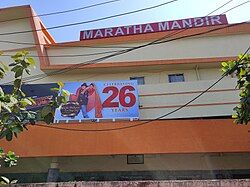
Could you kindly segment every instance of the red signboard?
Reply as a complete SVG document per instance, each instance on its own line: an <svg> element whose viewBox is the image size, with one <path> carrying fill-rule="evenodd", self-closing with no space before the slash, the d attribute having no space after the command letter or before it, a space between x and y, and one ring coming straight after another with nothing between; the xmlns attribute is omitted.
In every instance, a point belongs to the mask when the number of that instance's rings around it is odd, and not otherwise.
<svg viewBox="0 0 250 187"><path fill-rule="evenodd" d="M102 38L106 38L120 36L121 36L150 33L168 31L181 29L188 28L192 28L208 26L221 25L228 24L227 20L226 15L214 15L216 16L211 16L192 18L178 20L153 23L142 24L136 25L122 26L118 27L106 28L91 30L85 30L80 32L80 40L98 39Z"/></svg>

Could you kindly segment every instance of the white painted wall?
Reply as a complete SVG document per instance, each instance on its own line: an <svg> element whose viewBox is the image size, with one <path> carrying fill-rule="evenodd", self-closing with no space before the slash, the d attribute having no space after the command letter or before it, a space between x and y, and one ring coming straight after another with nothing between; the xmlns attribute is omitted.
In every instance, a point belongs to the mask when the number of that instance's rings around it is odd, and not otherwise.
<svg viewBox="0 0 250 187"><path fill-rule="evenodd" d="M23 78L29 77L37 75L44 75L44 72L40 70L40 62L38 57L33 57L36 63L36 67L35 68L31 68L31 75L24 73ZM10 72L8 72L4 78L0 80L0 84L6 84L6 83L10 84L10 82L14 81L14 73ZM0 56L0 61L8 65L9 64L13 62L10 56ZM32 49L34 50L28 50L30 54L30 56L37 56L38 54L36 50L37 49ZM8 52L3 54L13 55L16 53L14 52ZM32 84L37 83L38 82L28 82ZM57 80L56 82L58 82Z"/></svg>
<svg viewBox="0 0 250 187"><path fill-rule="evenodd" d="M218 36L208 37L201 37L184 39L161 44L157 45L154 45L143 48L124 54L111 58L101 62L101 63L108 62L122 62L141 61L158 60L196 58L224 57L231 56L236 56L240 53L244 53L249 45L250 38L250 34L243 34L239 35ZM112 51L112 49L104 49L82 48L48 48L48 55L57 55L80 54L85 54L97 53L107 51ZM87 56L83 57L65 58L50 58L51 64L73 64L87 61L102 57L108 54L102 54L104 55ZM140 45L145 43L138 43L135 45Z"/></svg>
<svg viewBox="0 0 250 187"><path fill-rule="evenodd" d="M8 22L0 23L0 33L6 33L15 32L32 30L29 19L19 19L21 20L12 21ZM34 39L33 34L32 32L28 32L26 33L15 34L7 35L0 35L0 40L10 41L28 43L34 43ZM0 42L0 51L8 50L12 49L16 49L18 52L18 49L31 47L32 45L15 44L11 44L5 43Z"/></svg>

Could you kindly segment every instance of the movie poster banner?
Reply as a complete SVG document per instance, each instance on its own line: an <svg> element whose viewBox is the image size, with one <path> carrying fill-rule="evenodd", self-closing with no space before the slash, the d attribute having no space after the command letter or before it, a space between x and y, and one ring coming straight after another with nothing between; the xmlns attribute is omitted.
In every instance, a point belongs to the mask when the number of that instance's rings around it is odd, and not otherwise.
<svg viewBox="0 0 250 187"><path fill-rule="evenodd" d="M56 109L54 121L56 123L62 120L70 121L72 120L83 121L81 120L104 119L130 119L139 118L139 106L138 95L137 80L117 80L115 81L106 81L84 82L71 82L65 83L63 89L69 92L67 103L62 105Z"/></svg>
<svg viewBox="0 0 250 187"><path fill-rule="evenodd" d="M29 105L25 108L28 110L37 111L41 109L45 106L57 96L56 92L50 90L53 88L57 88L59 87L57 83L50 83L48 84L23 84L22 86L22 90L26 95L26 97L31 97L34 101L35 102L31 105ZM1 87L4 91L6 93L11 94L13 90L13 85L1 85Z"/></svg>

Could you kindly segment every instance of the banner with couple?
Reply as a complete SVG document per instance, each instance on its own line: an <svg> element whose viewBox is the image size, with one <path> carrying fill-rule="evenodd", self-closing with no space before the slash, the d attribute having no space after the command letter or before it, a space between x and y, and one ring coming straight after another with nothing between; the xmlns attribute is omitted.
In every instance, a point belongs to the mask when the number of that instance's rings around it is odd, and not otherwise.
<svg viewBox="0 0 250 187"><path fill-rule="evenodd" d="M65 83L63 89L68 91L70 93L67 100L67 103L62 105L56 109L54 121L57 122L61 120L66 120L68 121L73 120L100 119L114 119L139 118L139 106L138 95L137 80L122 80L120 81L106 81L84 82L71 82Z"/></svg>

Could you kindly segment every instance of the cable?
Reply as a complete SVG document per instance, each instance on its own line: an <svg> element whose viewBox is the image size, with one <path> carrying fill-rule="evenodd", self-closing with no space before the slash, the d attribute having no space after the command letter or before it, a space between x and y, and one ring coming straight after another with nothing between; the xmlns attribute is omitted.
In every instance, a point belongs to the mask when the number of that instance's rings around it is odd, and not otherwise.
<svg viewBox="0 0 250 187"><path fill-rule="evenodd" d="M180 37L171 39L164 41L156 41L143 45L129 49L123 50L114 54L113 54L99 58L92 60L87 61L82 63L71 65L73 66L68 67L52 72L46 73L48 74L43 74L27 77L29 79L26 79L24 78L25 83L30 82L32 82L46 78L46 77L62 73L65 73L77 68L103 61L113 57L116 56L141 48L151 45L157 44L170 42L173 41L180 39L187 38L200 35L205 34L219 30L226 28L232 27L238 25L246 23L244 21L243 23L239 23L230 25L224 27L213 29L208 31L190 35ZM5 84L14 83L12 82L7 82L9 83L5 83ZM36 79L33 79L31 78L35 78ZM39 78L36 78L37 76Z"/></svg>
<svg viewBox="0 0 250 187"><path fill-rule="evenodd" d="M50 57L55 58L64 58L81 57L92 56L97 55L106 54L110 53L124 51L122 50L113 50L111 51L98 52L94 53L81 54L77 54L61 55L51 55L47 56L43 55L31 55L28 57L47 57L52 58ZM10 57L14 55L3 54L3 55L0 56L5 56Z"/></svg>
<svg viewBox="0 0 250 187"><path fill-rule="evenodd" d="M60 47L62 48L65 47L87 48L129 48L131 47L123 46L99 46L83 45L82 46L76 45L72 45L68 44L64 45L60 43L56 44L40 44L28 42L22 42L12 41L4 40L0 40L0 43L18 44L21 45L29 45L29 48L30 47L32 47L44 45ZM34 45L32 46L30 46L30 45Z"/></svg>
<svg viewBox="0 0 250 187"><path fill-rule="evenodd" d="M171 36L170 35L174 35L175 33L172 34L168 35L167 35L154 41L144 45L140 46L137 47L137 48L133 48L119 52L116 54L112 54L105 57L103 57L78 64L75 64L69 67L59 70L46 74L41 74L24 78L24 81L29 82L33 81L40 80L48 76L50 76L54 74L58 74L62 72L66 72L71 70L72 68L80 66L87 65L99 62L100 61L110 58L114 56L122 54L138 48L139 47L140 48L148 45L152 45L158 41L159 41L166 38L167 37ZM215 30L223 29L224 28L219 28L217 29L212 30L205 32L206 33L207 33L211 32ZM179 39L180 38L176 38L163 42L167 42ZM236 25L241 24L243 23L240 23L236 24L227 26L225 27L230 27ZM177 34L181 32L184 32L187 28L185 29L180 31L180 32L176 32L176 35ZM195 35L189 35L189 36L180 37L183 38L190 37ZM195 36L197 35L204 34L205 33L197 33ZM13 82L6 82L8 83L4 83L4 84L8 84ZM32 81L32 78L36 78L34 79ZM208 16L210 14L209 12ZM227 2L228 3L231 1ZM212 12L214 12L213 10ZM27 81L28 80L30 81Z"/></svg>
<svg viewBox="0 0 250 187"><path fill-rule="evenodd" d="M54 12L41 14L33 16L29 16L16 18L7 20L0 21L0 23L6 22L19 20L23 19L32 18L39 17L43 17L48 16L61 14L77 11L86 9L96 7L98 6L107 4L112 3L119 1L122 1L120 0L109 0L111 1L107 1L100 3L94 4L82 7L72 9L61 11Z"/></svg>
<svg viewBox="0 0 250 187"><path fill-rule="evenodd" d="M200 97L207 92L219 82L226 76L227 76L227 73L224 73L221 77L205 90L189 101L183 105L174 110L171 111L154 119L150 120L140 123L134 125L126 126L118 128L100 129L90 130L92 129L80 129L64 128L55 126L47 125L36 124L36 126L44 127L49 128L61 130L71 131L84 132L98 132L105 131L105 132L109 131L122 130L136 127L144 125L150 123L154 121L159 120L178 111L187 106L194 101ZM250 49L250 45L242 56L244 57L248 52ZM242 58L237 61L238 65L242 60Z"/></svg>
<svg viewBox="0 0 250 187"><path fill-rule="evenodd" d="M52 27L47 28L47 30L49 30L61 28L73 26L77 25L81 25L83 24L96 22L118 17L122 16L136 13L148 10L153 9L178 1L179 0L172 0L164 3L149 7L133 11L117 14L110 16L100 18L86 21L73 23L69 24L60 25ZM0 33L0 36L8 35L19 34L27 33L35 31L41 31L44 29L39 29L35 30L30 30L20 31L5 33Z"/></svg>
<svg viewBox="0 0 250 187"><path fill-rule="evenodd" d="M226 13L234 9L244 5L245 4L250 2L250 1L245 1L247 2L244 2L233 7L227 10L220 14L221 15ZM228 1L228 2L219 7L220 8L221 8L230 3L232 1ZM180 33L186 30L180 30L178 33L178 31L175 33L173 34L175 35ZM208 14L209 15L215 12L216 11L213 11ZM247 21L245 22L243 23L245 23L249 22ZM216 12L218 9L217 7ZM160 43L159 41L158 45Z"/></svg>
<svg viewBox="0 0 250 187"><path fill-rule="evenodd" d="M227 5L234 0L230 0L228 1L216 9L209 13L209 14L213 14L213 13Z"/></svg>
<svg viewBox="0 0 250 187"><path fill-rule="evenodd" d="M68 45L63 47L80 47L97 48L130 48L132 47L118 46L98 46L100 47L96 46L76 46ZM26 43L20 42L10 41L6 41L0 40L0 42L5 43L22 44L34 45L34 43ZM215 12L223 7L233 1L234 0L229 0L229 1L225 3L218 8L214 10L208 14L207 15L207 16ZM224 14L229 11L231 11L231 10L240 6L241 6L246 3L247 2L243 3L234 7L229 10L226 10L228 11L221 13ZM180 32L177 31L177 34L182 32L186 30L187 28L183 30L178 31ZM54 46L53 44L50 44L50 46ZM41 44L35 44L38 45L43 45ZM34 56L37 57L42 57L40 56ZM59 45L57 44L54 45L57 46ZM176 33L172 34L175 35L175 34Z"/></svg>
<svg viewBox="0 0 250 187"><path fill-rule="evenodd" d="M198 36L204 34L227 28L239 25L246 23L244 22L241 23L233 24L222 27L209 30L205 32L201 32L196 34L188 35L176 38L175 38L160 42L159 40L161 40L168 36L168 35L165 36L152 42L139 46L130 49L122 50L114 54L113 54L95 59L94 60L90 60L82 63L72 65L72 66L61 69L56 71L50 72L46 74L45 73L37 75L27 77L23 79L25 83L40 80L46 77L62 73L65 73L72 70L72 69L88 65L103 61L104 60L111 58L115 56L129 52L137 49L151 45L162 43L165 43L180 39L196 36ZM13 81L11 81L3 84L3 85L7 85L8 84L13 83ZM35 79L32 79L33 78Z"/></svg>
<svg viewBox="0 0 250 187"><path fill-rule="evenodd" d="M99 46L100 47L96 46L77 46L71 45L61 46L57 44L49 44L49 46L53 46L68 47L78 47L95 48L130 48L126 46ZM9 43L13 44L28 45L45 45L43 44L37 44L25 42L8 41L4 40L0 40L0 43ZM229 0L229 1L225 3L219 7L208 14L207 15L207 16L210 15L220 9L228 4L234 0ZM243 3L234 7L231 9L227 11L222 13L223 14L227 12L232 10L233 9L238 7L241 6L246 3L247 2Z"/></svg>
<svg viewBox="0 0 250 187"><path fill-rule="evenodd" d="M241 6L250 2L249 0L247 1L246 1L238 5L237 5L226 11L225 12L225 13L230 11Z"/></svg>

